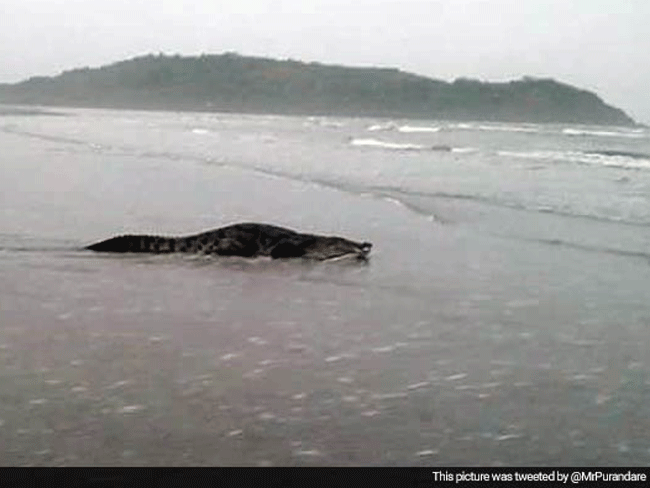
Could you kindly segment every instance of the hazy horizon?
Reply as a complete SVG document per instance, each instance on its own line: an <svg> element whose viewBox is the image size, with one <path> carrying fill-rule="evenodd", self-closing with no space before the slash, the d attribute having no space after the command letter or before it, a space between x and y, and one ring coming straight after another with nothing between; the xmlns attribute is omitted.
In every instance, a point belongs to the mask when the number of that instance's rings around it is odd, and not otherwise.
<svg viewBox="0 0 650 488"><path fill-rule="evenodd" d="M307 5L297 1L243 0L235 5L220 5L199 0L190 5L174 0L159 3L148 0L115 0L111 2L24 0L20 3L0 0L0 58L0 82L13 83L35 76L53 76L69 69L100 66L150 53L190 55L215 54L231 51L246 55L354 66L392 67L433 78L449 80L462 77L498 82L527 76L549 78L597 93L605 102L622 109L639 122L650 123L650 97L646 96L650 69L645 61L650 45L646 24L650 17L650 1L630 0L624 3L610 0L577 0L569 3L559 0L521 0L515 6L505 0L388 0L345 2L338 0L316 0Z"/></svg>

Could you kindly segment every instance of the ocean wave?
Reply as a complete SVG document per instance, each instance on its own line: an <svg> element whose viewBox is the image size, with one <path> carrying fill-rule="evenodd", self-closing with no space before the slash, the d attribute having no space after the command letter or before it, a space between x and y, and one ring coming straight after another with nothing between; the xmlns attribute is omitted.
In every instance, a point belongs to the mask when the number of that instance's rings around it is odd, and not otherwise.
<svg viewBox="0 0 650 488"><path fill-rule="evenodd" d="M650 155L639 153L634 153L625 151L609 150L601 150L598 151L498 151L498 155L502 156L541 160L565 162L598 166L610 167L622 169L650 169Z"/></svg>
<svg viewBox="0 0 650 488"><path fill-rule="evenodd" d="M347 126L344 122L336 121L322 120L324 121L320 121L320 125L323 127L340 128Z"/></svg>
<svg viewBox="0 0 650 488"><path fill-rule="evenodd" d="M448 127L452 129L469 130L471 130L475 128L473 124L467 123L456 123L454 124L450 124Z"/></svg>
<svg viewBox="0 0 650 488"><path fill-rule="evenodd" d="M397 128L398 132L405 133L436 133L440 131L440 127L430 126L418 126L404 125Z"/></svg>
<svg viewBox="0 0 650 488"><path fill-rule="evenodd" d="M374 124L369 127L365 130L373 132L378 131L387 131L396 129L398 126L396 123L391 121L391 122L382 123Z"/></svg>
<svg viewBox="0 0 650 488"><path fill-rule="evenodd" d="M605 137L641 138L645 138L645 134L636 130L593 130L569 128L562 129L562 134L569 136L582 136Z"/></svg>
<svg viewBox="0 0 650 488"><path fill-rule="evenodd" d="M453 222L437 212L436 200L454 200L525 212L544 214L551 214L568 218L637 227L646 227L650 224L650 220L642 218L632 218L616 217L596 213L575 211L570 209L560 208L554 205L541 205L537 202L514 201L494 195L485 195L461 192L429 191L404 187L366 184L333 177L318 176L271 168L263 166L251 166L239 163L204 160L205 164L230 167L299 182L313 184L324 188L328 188L360 196L381 199L403 207L414 213L442 224ZM423 198L432 200L428 204Z"/></svg>
<svg viewBox="0 0 650 488"><path fill-rule="evenodd" d="M383 141L376 139L351 139L350 144L354 146L365 147L370 147L387 149L398 150L421 150L425 149L425 146L417 144L391 142Z"/></svg>
<svg viewBox="0 0 650 488"><path fill-rule="evenodd" d="M542 130L538 127L522 125L494 124L457 123L448 125L449 129L465 130L488 131L514 132L527 133L538 133Z"/></svg>
<svg viewBox="0 0 650 488"><path fill-rule="evenodd" d="M587 154L595 154L605 156L613 156L628 157L634 159L638 159L642 160L645 159L650 160L650 154L630 151L618 150L612 150L605 149L601 150L586 151Z"/></svg>
<svg viewBox="0 0 650 488"><path fill-rule="evenodd" d="M551 205L540 205L534 202L510 201L495 196L466 193L459 193L439 191L426 191L390 186L375 186L371 188L372 194L383 197L389 197L400 200L404 206L419 214L428 215L432 214L427 205L418 204L417 206L410 201L411 197L432 199L465 201L493 207L533 213L550 214L569 218L638 227L646 227L650 222L646 219L632 220L620 217L605 216L594 213L584 213L564 209ZM445 222L443 218L436 216L436 221Z"/></svg>
<svg viewBox="0 0 650 488"><path fill-rule="evenodd" d="M350 140L351 145L359 147L370 147L383 149L396 150L427 151L458 153L470 153L478 151L476 148L468 147L453 147L445 144L427 145L407 143L403 143L384 141L370 138L360 139L355 138Z"/></svg>
<svg viewBox="0 0 650 488"><path fill-rule="evenodd" d="M340 128L344 127L348 124L340 120L334 120L326 117L314 116L309 116L306 121L304 125L311 126L316 125L321 127Z"/></svg>
<svg viewBox="0 0 650 488"><path fill-rule="evenodd" d="M539 133L541 129L532 127L522 126L498 125L481 125L477 127L478 130L489 131L515 132L532 133Z"/></svg>

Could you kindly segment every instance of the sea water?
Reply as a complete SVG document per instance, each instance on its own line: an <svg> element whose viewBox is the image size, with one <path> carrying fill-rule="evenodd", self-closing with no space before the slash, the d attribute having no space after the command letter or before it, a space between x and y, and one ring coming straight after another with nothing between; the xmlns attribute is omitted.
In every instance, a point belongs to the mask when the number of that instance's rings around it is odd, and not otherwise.
<svg viewBox="0 0 650 488"><path fill-rule="evenodd" d="M421 465L645 465L649 462L650 312L650 132L641 128L348 118L59 109L48 115L5 115L0 118L0 401L0 464ZM317 263L192 256L110 256L82 250L83 246L121 233L188 234L242 221L267 222L303 231L371 241L374 247L369 263Z"/></svg>

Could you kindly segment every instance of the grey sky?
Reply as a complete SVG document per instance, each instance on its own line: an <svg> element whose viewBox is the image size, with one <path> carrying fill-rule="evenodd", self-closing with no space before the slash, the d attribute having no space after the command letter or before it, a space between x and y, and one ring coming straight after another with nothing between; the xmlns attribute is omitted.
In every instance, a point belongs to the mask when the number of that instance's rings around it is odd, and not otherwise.
<svg viewBox="0 0 650 488"><path fill-rule="evenodd" d="M0 0L0 81L13 82L35 75L54 75L62 70L85 66L96 66L151 52L194 54L233 51L245 54L354 65L392 66L427 76L446 79L469 77L490 80L514 79L525 75L551 77L598 93L607 102L620 107L639 121L650 123L650 0L240 0L234 1L188 0Z"/></svg>

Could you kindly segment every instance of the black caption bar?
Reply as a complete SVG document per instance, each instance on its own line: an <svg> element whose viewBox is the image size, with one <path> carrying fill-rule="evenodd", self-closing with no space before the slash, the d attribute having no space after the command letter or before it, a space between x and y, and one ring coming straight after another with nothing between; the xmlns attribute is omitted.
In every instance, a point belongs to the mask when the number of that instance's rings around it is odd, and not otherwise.
<svg viewBox="0 0 650 488"><path fill-rule="evenodd" d="M105 488L112 487L196 487L200 486L219 487L276 487L280 488L301 487L387 487L429 487L463 485L476 486L483 483L503 485L513 483L552 483L556 485L585 485L602 481L646 484L650 476L650 468L583 468L458 468L329 468L4 468L0 469L0 487L28 487L52 486Z"/></svg>

